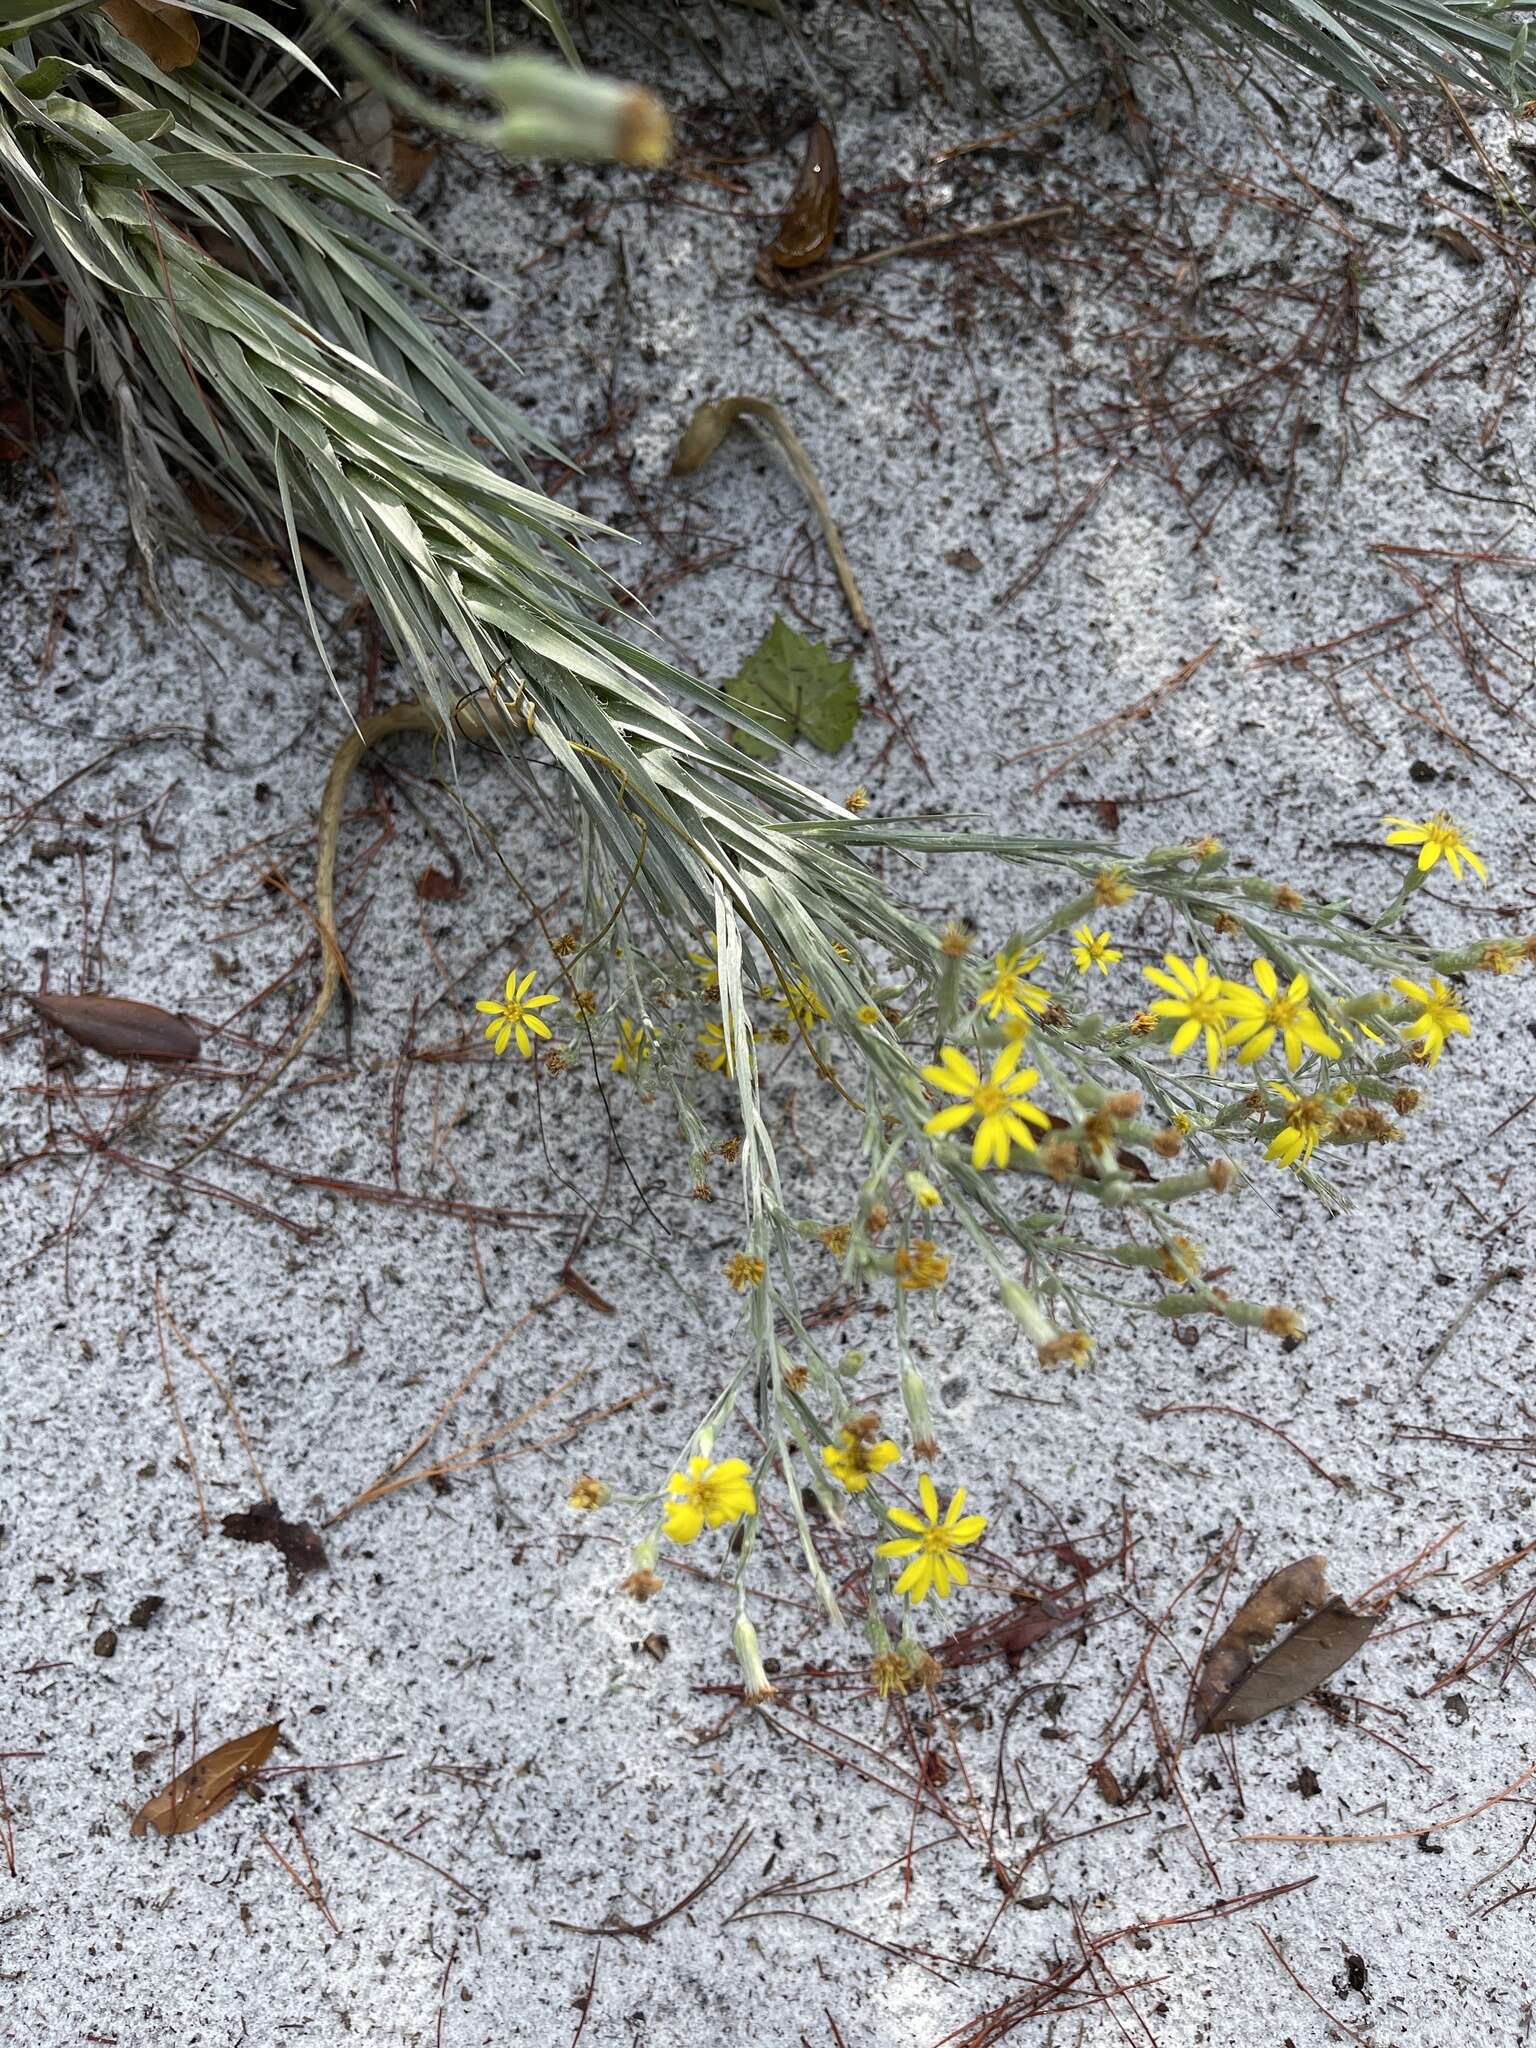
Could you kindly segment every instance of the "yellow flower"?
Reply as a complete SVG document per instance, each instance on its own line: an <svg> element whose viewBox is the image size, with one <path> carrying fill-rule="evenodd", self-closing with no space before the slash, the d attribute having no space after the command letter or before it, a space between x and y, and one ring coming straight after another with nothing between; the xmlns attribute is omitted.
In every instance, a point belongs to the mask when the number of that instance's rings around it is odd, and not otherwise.
<svg viewBox="0 0 1536 2048"><path fill-rule="evenodd" d="M531 969L519 983L515 969L506 979L504 999L476 1001L476 1009L492 1018L485 1031L485 1036L493 1040L495 1055L501 1056L514 1036L521 1056L528 1059L532 1052L531 1035L547 1040L552 1036L548 1025L535 1014L540 1008L558 1003L558 995L548 993L529 997L528 992L535 978Z"/></svg>
<svg viewBox="0 0 1536 2048"><path fill-rule="evenodd" d="M1282 995L1273 965L1266 958L1253 961L1254 991L1230 980L1223 985L1232 1020L1224 1035L1226 1046L1243 1048L1237 1053L1238 1065L1247 1066L1264 1056L1279 1035L1290 1070L1296 1072L1306 1050L1331 1058L1339 1056L1340 1048L1308 1005L1309 982L1305 975L1297 974Z"/></svg>
<svg viewBox="0 0 1536 2048"><path fill-rule="evenodd" d="M900 1509L889 1510L891 1522L914 1533L877 1545L877 1556L909 1559L896 1582L895 1593L908 1596L918 1605L933 1591L941 1600L948 1598L952 1584L967 1585L969 1572L955 1551L979 1541L987 1523L982 1515L962 1515L966 1491L958 1488L941 1520L936 1489L926 1472L918 1479L924 1519Z"/></svg>
<svg viewBox="0 0 1536 2048"><path fill-rule="evenodd" d="M1458 1005L1454 993L1438 976L1432 976L1430 990L1402 977L1395 978L1392 985L1404 998L1422 1006L1421 1014L1405 1027L1404 1037L1422 1040L1421 1050L1429 1065L1436 1065L1450 1035L1470 1035L1470 1019Z"/></svg>
<svg viewBox="0 0 1536 2048"><path fill-rule="evenodd" d="M574 1511L591 1511L607 1505L611 1498L611 1490L607 1484L593 1475L583 1473L573 1482L568 1494L568 1504Z"/></svg>
<svg viewBox="0 0 1536 2048"><path fill-rule="evenodd" d="M623 1075L633 1073L650 1058L653 1045L651 1034L645 1027L636 1025L629 1018L619 1017L619 1044L610 1070Z"/></svg>
<svg viewBox="0 0 1536 2048"><path fill-rule="evenodd" d="M899 1248L894 1255L893 1264L899 1287L904 1291L921 1291L936 1288L947 1278L949 1256L939 1253L935 1241L918 1239L909 1247Z"/></svg>
<svg viewBox="0 0 1536 2048"><path fill-rule="evenodd" d="M942 1206L943 1196L930 1180L919 1172L911 1170L904 1175L905 1182L919 1209L930 1211Z"/></svg>
<svg viewBox="0 0 1536 2048"><path fill-rule="evenodd" d="M742 1292L748 1287L761 1285L766 1275L766 1264L761 1258L742 1252L736 1252L727 1262L724 1272L733 1291Z"/></svg>
<svg viewBox="0 0 1536 2048"><path fill-rule="evenodd" d="M1283 1168L1296 1168L1310 1160L1319 1140L1332 1127L1332 1113L1326 1098L1318 1095L1299 1095L1283 1083L1270 1083L1273 1092L1289 1105L1283 1126L1266 1148L1266 1157L1277 1162Z"/></svg>
<svg viewBox="0 0 1536 2048"><path fill-rule="evenodd" d="M1204 1032L1209 1072L1216 1072L1222 1054L1224 1025L1231 1006L1226 992L1227 984L1214 974L1204 956L1196 956L1192 965L1170 953L1164 956L1168 972L1148 966L1142 970L1145 977L1169 993L1167 998L1150 1004L1153 1015L1181 1020L1170 1047L1175 1056L1184 1053Z"/></svg>
<svg viewBox="0 0 1536 2048"><path fill-rule="evenodd" d="M979 1000L993 1021L1005 1014L1026 1020L1032 1015L1037 1016L1050 1006L1052 998L1048 991L1023 978L1038 965L1044 955L1038 952L1026 957L1021 948L994 956L994 980L981 991Z"/></svg>
<svg viewBox="0 0 1536 2048"><path fill-rule="evenodd" d="M1179 1285L1186 1285L1199 1279L1204 1263L1204 1253L1201 1247L1183 1235L1174 1235L1165 1246L1158 1261L1158 1270L1170 1281Z"/></svg>
<svg viewBox="0 0 1536 2048"><path fill-rule="evenodd" d="M856 1012L856 1020L861 1026L870 1027L878 1025L882 1020L880 1011L874 1004L860 1005Z"/></svg>
<svg viewBox="0 0 1536 2048"><path fill-rule="evenodd" d="M718 1000L719 992L718 967L718 935L711 931L706 938L708 954L690 951L686 957L699 970L696 978L699 991L707 1000Z"/></svg>
<svg viewBox="0 0 1536 2048"><path fill-rule="evenodd" d="M844 807L849 813L857 815L868 807L871 798L864 786L860 784L855 787L844 800Z"/></svg>
<svg viewBox="0 0 1536 2048"><path fill-rule="evenodd" d="M792 1021L803 1031L808 1031L815 1023L826 1019L827 1011L810 985L802 976L782 986L775 996Z"/></svg>
<svg viewBox="0 0 1536 2048"><path fill-rule="evenodd" d="M1123 958L1122 952L1114 948L1111 942L1111 935L1107 929L1095 934L1087 922L1073 929L1072 935L1074 960L1080 973L1086 974L1095 965L1107 977L1109 966Z"/></svg>
<svg viewBox="0 0 1536 2048"><path fill-rule="evenodd" d="M1093 892L1096 906L1102 910L1118 907L1132 900L1136 892L1120 869L1109 869L1098 872L1094 879Z"/></svg>
<svg viewBox="0 0 1536 2048"><path fill-rule="evenodd" d="M998 1054L985 1083L970 1060L955 1047L944 1046L939 1064L922 1068L923 1077L935 1087L962 1100L942 1109L923 1126L927 1135L946 1135L958 1131L975 1116L979 1121L972 1148L972 1162L978 1169L993 1164L1006 1168L1014 1142L1033 1151L1037 1142L1028 1125L1050 1129L1049 1116L1021 1098L1039 1083L1039 1071L1033 1068L1016 1071L1024 1047L1018 1040Z"/></svg>
<svg viewBox="0 0 1536 2048"><path fill-rule="evenodd" d="M1418 870L1427 873L1443 855L1457 880L1461 879L1463 859L1473 869L1486 887L1487 872L1484 862L1466 843L1460 831L1446 813L1438 812L1426 822L1419 824L1405 818L1387 817L1383 823L1400 829L1387 832L1388 845L1419 846Z"/></svg>
<svg viewBox="0 0 1536 2048"><path fill-rule="evenodd" d="M716 1017L698 1034L695 1058L700 1066L710 1071L723 1072L729 1078L734 1078L733 1046L720 1019ZM751 1041L756 1042L758 1035L755 1030L748 1033Z"/></svg>
<svg viewBox="0 0 1536 2048"><path fill-rule="evenodd" d="M899 1447L892 1441L869 1442L858 1428L848 1427L841 1431L838 1443L824 1446L822 1452L824 1462L837 1480L850 1492L857 1493L866 1490L870 1478L900 1460Z"/></svg>
<svg viewBox="0 0 1536 2048"><path fill-rule="evenodd" d="M663 1520L664 1535L678 1544L692 1544L706 1525L712 1529L729 1525L757 1512L748 1463L737 1458L714 1465L701 1455L690 1459L687 1474L672 1473L667 1488L672 1497L665 1505Z"/></svg>

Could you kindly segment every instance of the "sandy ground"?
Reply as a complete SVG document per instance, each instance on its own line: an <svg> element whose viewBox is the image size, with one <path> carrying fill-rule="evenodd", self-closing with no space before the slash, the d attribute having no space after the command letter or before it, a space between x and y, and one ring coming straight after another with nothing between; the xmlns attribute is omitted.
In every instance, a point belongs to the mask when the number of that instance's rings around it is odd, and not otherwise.
<svg viewBox="0 0 1536 2048"><path fill-rule="evenodd" d="M718 1267L737 1240L730 1203L688 1204L661 1113L626 1106L621 1136L647 1200L616 1171L580 1268L614 1312L552 1293L607 1150L591 1084L431 1060L517 951L522 910L493 873L468 864L459 902L421 901L416 879L462 841L409 744L358 789L347 902L356 1016L188 1187L152 1178L306 1002L315 967L303 914L316 792L340 720L293 605L182 565L180 623L141 611L113 469L76 441L6 479L0 975L8 988L105 988L208 1021L208 1076L146 1103L110 1161L80 1142L121 1113L122 1070L90 1055L51 1069L28 1008L10 1000L0 1052L3 1187L0 2036L12 2043L769 2043L884 2048L1002 2039L979 2016L1013 2002L1020 2041L1243 2045L1523 2043L1533 2030L1528 1785L1465 1821L1536 1760L1527 1645L1536 1557L1477 1576L1536 1537L1529 1410L1532 982L1480 980L1474 1022L1398 1147L1350 1164L1340 1218L1269 1177L1198 1225L1248 1295L1299 1301L1313 1334L1295 1351L1147 1320L1107 1328L1091 1375L1045 1379L974 1278L959 1272L923 1326L948 1482L967 1482L1017 1573L984 1578L942 1628L1008 1613L1010 1583L1052 1590L1060 1621L1018 1659L966 1664L903 1720L861 1688L862 1645L819 1624L777 1532L761 1554L759 1625L782 1691L766 1718L734 1711L724 1594L676 1571L650 1607L621 1600L622 1520L574 1524L562 1497L584 1466L639 1487L665 1467L739 1334ZM806 76L747 39L742 100L682 65L684 175L649 190L633 176L438 165L419 200L443 242L490 281L448 280L520 359L522 398L588 466L581 497L637 537L616 561L703 674L729 675L779 610L848 647L847 616L792 481L745 436L684 487L665 476L675 436L700 397L759 390L791 412L833 497L884 651L858 655L870 710L846 756L808 771L894 811L976 806L1016 829L1091 829L1109 801L1132 847L1208 829L1272 876L1378 903L1393 885L1379 817L1448 806L1492 865L1492 888L1425 890L1417 928L1447 938L1531 928L1530 395L1524 229L1477 195L1492 173L1442 115L1412 122L1400 154L1370 122L1308 100L1287 127L1139 73L1143 127L1083 52L1068 84L999 36L1009 88L981 111L897 94L882 56L856 104L828 71L849 193L849 253L1071 199L1070 227L882 265L786 300L751 279L801 144L765 145L752 115L792 107ZM1310 1550L1356 1593L1435 1544L1427 1572L1329 1693L1223 1742L1182 1747L1191 1665L1223 1600ZM267 1484L290 1517L334 1517L421 1433L463 1374L516 1324L440 1440L457 1448L546 1401L502 1440L517 1458L369 1504L325 1532L330 1566L289 1592L277 1553L219 1533ZM279 1772L190 1837L131 1839L131 1815L190 1753L280 1717ZM1001 938L1023 885L976 866L914 885ZM540 894L570 880L487 774L468 781ZM845 1133L815 1119L816 1202L847 1203ZM1064 743L1182 675L1189 677L1083 750ZM1484 114L1476 132L1525 192L1505 123ZM658 1914L713 1880L650 1936L580 1932ZM1379 1834L1458 1824L1326 1848L1244 1835ZM937 152L1032 122L1019 140L939 163ZM353 701L366 682L356 634L337 646ZM1125 925L1132 963L1159 950L1153 921ZM297 1177L404 1191L381 1205ZM645 46L615 41L599 56L644 72Z"/></svg>

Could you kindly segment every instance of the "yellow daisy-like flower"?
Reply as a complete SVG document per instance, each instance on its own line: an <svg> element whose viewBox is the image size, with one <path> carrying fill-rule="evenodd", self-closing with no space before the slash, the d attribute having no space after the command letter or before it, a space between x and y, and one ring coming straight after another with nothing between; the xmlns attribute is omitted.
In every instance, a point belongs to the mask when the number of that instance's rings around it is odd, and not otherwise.
<svg viewBox="0 0 1536 2048"><path fill-rule="evenodd" d="M1422 824L1398 817L1386 817L1384 825L1398 828L1387 833L1388 845L1419 847L1417 866L1421 872L1428 872L1444 856L1456 879L1461 879L1463 860L1473 869L1486 887L1488 877L1484 862L1467 844L1458 828L1446 813L1438 812Z"/></svg>
<svg viewBox="0 0 1536 2048"><path fill-rule="evenodd" d="M941 1286L947 1277L949 1262L948 1255L939 1252L935 1241L918 1239L909 1247L901 1247L893 1254L893 1268L899 1288L906 1292L925 1291Z"/></svg>
<svg viewBox="0 0 1536 2048"><path fill-rule="evenodd" d="M716 1018L704 1026L697 1039L696 1058L700 1066L710 1071L723 1072L729 1078L734 1078L734 1066L732 1042L727 1037L722 1021ZM755 1043L758 1036L755 1030L748 1034Z"/></svg>
<svg viewBox="0 0 1536 2048"><path fill-rule="evenodd" d="M792 1021L803 1031L808 1031L819 1021L825 1020L828 1014L820 999L810 985L802 976L783 985L775 994L775 998L782 1006Z"/></svg>
<svg viewBox="0 0 1536 2048"><path fill-rule="evenodd" d="M824 1462L833 1475L849 1492L856 1493L864 1491L872 1477L899 1461L900 1449L892 1440L870 1442L857 1429L849 1427L841 1431L838 1443L824 1446L822 1452Z"/></svg>
<svg viewBox="0 0 1536 2048"><path fill-rule="evenodd" d="M872 1027L881 1023L882 1019L880 1010L874 1004L863 1004L856 1010L856 1020L861 1026Z"/></svg>
<svg viewBox="0 0 1536 2048"><path fill-rule="evenodd" d="M1228 980L1223 986L1232 1020L1224 1034L1227 1047L1238 1048L1238 1065L1248 1066L1263 1056L1279 1036L1290 1068L1294 1074L1307 1050L1335 1059L1342 1050L1308 1004L1309 984L1307 976L1298 973L1282 995L1273 965L1266 959L1254 960L1252 969L1256 990Z"/></svg>
<svg viewBox="0 0 1536 2048"><path fill-rule="evenodd" d="M629 1018L619 1017L619 1043L610 1071L625 1075L633 1073L652 1056L653 1042L650 1032L644 1026L638 1026Z"/></svg>
<svg viewBox="0 0 1536 2048"><path fill-rule="evenodd" d="M932 1591L941 1601L948 1598L952 1584L967 1585L970 1576L963 1560L953 1553L980 1540L987 1519L979 1514L964 1515L965 1489L957 1489L941 1520L937 1495L931 1478L925 1473L918 1479L923 1518L899 1509L889 1510L891 1522L914 1533L877 1545L877 1556L909 1559L896 1582L895 1592L919 1605Z"/></svg>
<svg viewBox="0 0 1536 2048"><path fill-rule="evenodd" d="M985 1082L970 1060L954 1046L944 1046L939 1064L922 1068L923 1078L941 1091L962 1098L958 1103L943 1108L924 1125L926 1134L942 1136L957 1132L974 1117L979 1119L972 1147L972 1160L975 1167L1007 1166L1013 1143L1033 1151L1037 1143L1030 1124L1045 1131L1051 1127L1047 1114L1022 1098L1039 1083L1040 1073L1033 1067L1017 1071L1024 1045L1017 1040L998 1055Z"/></svg>
<svg viewBox="0 0 1536 2048"><path fill-rule="evenodd" d="M1394 978L1392 986L1407 1000L1421 1005L1421 1014L1403 1028L1405 1037L1421 1041L1421 1051L1430 1066L1436 1065L1450 1035L1470 1035L1470 1017L1456 1002L1455 994L1437 974L1431 977L1430 989L1401 977Z"/></svg>
<svg viewBox="0 0 1536 2048"><path fill-rule="evenodd" d="M1087 922L1073 929L1072 935L1074 960L1080 973L1085 974L1095 965L1106 978L1110 966L1123 958L1122 952L1113 947L1110 933L1107 929L1095 934Z"/></svg>
<svg viewBox="0 0 1536 2048"><path fill-rule="evenodd" d="M685 1545L694 1542L705 1526L718 1529L757 1512L748 1463L737 1458L713 1465L704 1456L690 1458L687 1475L674 1472L668 1482L669 1499L664 1508L663 1531L670 1540Z"/></svg>
<svg viewBox="0 0 1536 2048"><path fill-rule="evenodd" d="M1053 999L1048 991L1024 979L1041 961L1043 954L1039 952L1026 956L1020 948L994 956L994 979L981 992L979 999L993 1022L1004 1014L1027 1021L1032 1016L1038 1016L1049 1007Z"/></svg>
<svg viewBox="0 0 1536 2048"><path fill-rule="evenodd" d="M1320 1139L1332 1127L1333 1115L1328 1099L1319 1095L1301 1095L1284 1084L1276 1082L1269 1086L1288 1106L1284 1124L1266 1148L1266 1157L1278 1163L1282 1168L1295 1169L1309 1161Z"/></svg>
<svg viewBox="0 0 1536 2048"><path fill-rule="evenodd" d="M539 1009L559 1002L559 997L551 992L530 997L528 992L535 978L533 969L524 975L520 983L515 970L507 976L503 1000L477 1000L476 1009L493 1019L486 1027L485 1036L493 1040L495 1055L502 1055L514 1037L521 1056L528 1058L532 1053L531 1036L548 1040L552 1036L549 1026L536 1014Z"/></svg>
<svg viewBox="0 0 1536 2048"><path fill-rule="evenodd" d="M1224 1049L1224 1029L1231 1006L1226 983L1216 976L1204 956L1197 956L1192 964L1171 953L1165 955L1166 971L1146 966L1143 976L1167 992L1167 998L1150 1004L1153 1015L1180 1020L1170 1048L1175 1056L1184 1053L1204 1032L1209 1072L1216 1072Z"/></svg>

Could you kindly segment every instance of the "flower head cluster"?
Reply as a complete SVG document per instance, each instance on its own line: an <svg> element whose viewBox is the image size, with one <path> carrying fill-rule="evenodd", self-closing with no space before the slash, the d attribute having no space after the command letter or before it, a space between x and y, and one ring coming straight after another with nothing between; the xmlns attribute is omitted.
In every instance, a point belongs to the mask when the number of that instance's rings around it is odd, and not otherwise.
<svg viewBox="0 0 1536 2048"><path fill-rule="evenodd" d="M1110 966L1123 958L1122 952L1113 946L1111 934L1107 929L1095 933L1087 922L1073 929L1072 933L1074 961L1080 974L1087 974L1094 966L1107 977Z"/></svg>
<svg viewBox="0 0 1536 2048"><path fill-rule="evenodd" d="M1230 1011L1226 982L1216 975L1203 955L1196 957L1192 964L1171 953L1165 955L1165 970L1149 967L1143 969L1144 976L1167 994L1150 1005L1151 1014L1178 1022L1170 1048L1175 1057L1188 1050L1204 1034L1208 1071L1215 1073L1225 1048L1225 1028Z"/></svg>
<svg viewBox="0 0 1536 2048"><path fill-rule="evenodd" d="M1266 1148L1266 1156L1284 1168L1296 1169L1309 1161L1319 1141L1333 1125L1333 1112L1327 1097L1314 1094L1301 1095L1281 1082L1270 1083L1273 1092L1287 1105L1284 1123Z"/></svg>
<svg viewBox="0 0 1536 2048"><path fill-rule="evenodd" d="M548 1040L552 1035L548 1025L537 1013L540 1009L557 1003L559 999L553 992L530 996L528 992L536 976L532 969L519 981L515 970L507 976L503 999L477 1001L475 1008L491 1018L484 1035L493 1040L495 1054L500 1057L514 1038L521 1055L526 1059L532 1055L532 1036Z"/></svg>
<svg viewBox="0 0 1536 2048"><path fill-rule="evenodd" d="M1402 977L1395 978L1392 985L1402 997L1420 1007L1420 1014L1404 1027L1405 1038L1419 1041L1419 1050L1429 1066L1436 1065L1450 1036L1470 1034L1470 1019L1456 1002L1454 993L1439 976L1432 976L1429 988Z"/></svg>
<svg viewBox="0 0 1536 2048"><path fill-rule="evenodd" d="M892 1440L873 1441L879 1420L873 1416L859 1418L855 1423L842 1429L837 1442L823 1447L822 1458L830 1472L851 1493L864 1492L872 1478L900 1460L900 1449Z"/></svg>
<svg viewBox="0 0 1536 2048"><path fill-rule="evenodd" d="M1273 965L1266 958L1253 961L1254 989L1230 981L1223 984L1230 1023L1224 1033L1225 1045L1237 1050L1238 1065L1250 1065L1263 1056L1279 1038L1290 1070L1295 1073L1307 1051L1336 1059L1340 1052L1339 1043L1329 1035L1308 1003L1309 985L1307 975L1297 974L1282 993Z"/></svg>
<svg viewBox="0 0 1536 2048"><path fill-rule="evenodd" d="M980 1002L993 1022L1005 1016L1027 1023L1050 1007L1053 999L1049 991L1027 980L1027 976L1041 961L1044 955L1038 952L1026 956L1020 948L995 955L993 980L981 990Z"/></svg>
<svg viewBox="0 0 1536 2048"><path fill-rule="evenodd" d="M712 1529L729 1525L756 1513L756 1500L750 1477L750 1468L744 1460L730 1459L714 1465L703 1455L690 1458L686 1474L674 1472L668 1482L669 1499L663 1513L663 1531L670 1540L685 1545L693 1543L706 1526Z"/></svg>
<svg viewBox="0 0 1536 2048"><path fill-rule="evenodd" d="M1051 1128L1048 1114L1023 1099L1038 1083L1041 1075L1033 1067L1018 1071L1024 1043L1017 1039L998 1055L985 1082L969 1058L952 1045L943 1047L939 1064L923 1067L923 1076L932 1086L961 1100L938 1111L924 1126L926 1134L943 1136L957 1132L974 1118L978 1120L972 1148L972 1163L978 1168L1008 1166L1012 1144L1033 1150L1037 1142L1030 1125L1042 1130Z"/></svg>
<svg viewBox="0 0 1536 2048"><path fill-rule="evenodd" d="M941 1518L937 1494L931 1479L925 1472L919 1479L919 1493L923 1511L922 1518L900 1509L889 1510L889 1520L910 1534L877 1545L878 1556L908 1560L896 1582L896 1592L919 1605L932 1591L940 1600L947 1599L953 1585L966 1585L969 1578L967 1567L956 1551L978 1542L986 1526L986 1518L978 1514L964 1515L965 1490L958 1488Z"/></svg>
<svg viewBox="0 0 1536 2048"><path fill-rule="evenodd" d="M1427 874L1443 856L1457 880L1461 880L1463 860L1476 873L1486 887L1488 877L1485 863L1467 844L1459 829L1445 812L1438 812L1426 822L1418 823L1399 817L1388 817L1383 821L1387 826L1397 828L1387 833L1387 845L1418 847L1417 870Z"/></svg>

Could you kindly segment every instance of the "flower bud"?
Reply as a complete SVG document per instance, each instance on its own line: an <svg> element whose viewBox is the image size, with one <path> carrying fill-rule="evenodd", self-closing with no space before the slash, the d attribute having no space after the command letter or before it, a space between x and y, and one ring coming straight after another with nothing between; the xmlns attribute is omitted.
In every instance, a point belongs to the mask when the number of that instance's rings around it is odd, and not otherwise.
<svg viewBox="0 0 1536 2048"><path fill-rule="evenodd" d="M774 1690L761 1659L755 1627L744 1611L739 1611L732 1632L733 1645L741 1672L745 1699L748 1704L759 1704L773 1696Z"/></svg>
<svg viewBox="0 0 1536 2048"><path fill-rule="evenodd" d="M934 1433L926 1386L920 1374L914 1366L907 1364L901 1370L901 1391L911 1436L914 1456L920 1460L930 1461L937 1456L938 1447Z"/></svg>

